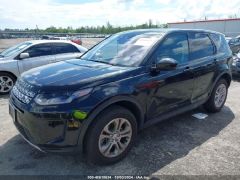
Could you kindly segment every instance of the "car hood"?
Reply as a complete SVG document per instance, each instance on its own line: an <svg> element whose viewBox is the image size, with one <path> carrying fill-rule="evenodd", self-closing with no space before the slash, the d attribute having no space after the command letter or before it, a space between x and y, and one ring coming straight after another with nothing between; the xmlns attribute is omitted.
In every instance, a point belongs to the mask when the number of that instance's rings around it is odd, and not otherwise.
<svg viewBox="0 0 240 180"><path fill-rule="evenodd" d="M64 61L44 66L30 70L22 74L22 79L32 85L39 86L44 89L44 88L63 89L70 89L72 90L87 87L92 87L97 85L115 81L116 79L120 79L125 77L126 72L131 71L138 68L136 67L128 67L114 66L106 64L91 61L87 61L78 59L74 59L72 60Z"/></svg>

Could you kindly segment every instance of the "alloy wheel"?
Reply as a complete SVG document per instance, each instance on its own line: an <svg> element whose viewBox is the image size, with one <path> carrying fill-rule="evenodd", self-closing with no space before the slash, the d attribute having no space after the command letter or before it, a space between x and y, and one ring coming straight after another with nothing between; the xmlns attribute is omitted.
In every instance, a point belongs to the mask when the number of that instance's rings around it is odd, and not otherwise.
<svg viewBox="0 0 240 180"><path fill-rule="evenodd" d="M0 93L6 93L10 92L10 91L14 85L14 81L9 77L7 76L0 76Z"/></svg>
<svg viewBox="0 0 240 180"><path fill-rule="evenodd" d="M227 92L227 88L225 84L220 84L216 90L214 101L216 107L218 108L222 106L226 98Z"/></svg>
<svg viewBox="0 0 240 180"><path fill-rule="evenodd" d="M103 156L110 158L119 156L121 153L125 151L129 144L131 140L132 136L132 128L131 124L127 119L123 118L116 118L109 122L103 129L99 137L98 147Z"/></svg>

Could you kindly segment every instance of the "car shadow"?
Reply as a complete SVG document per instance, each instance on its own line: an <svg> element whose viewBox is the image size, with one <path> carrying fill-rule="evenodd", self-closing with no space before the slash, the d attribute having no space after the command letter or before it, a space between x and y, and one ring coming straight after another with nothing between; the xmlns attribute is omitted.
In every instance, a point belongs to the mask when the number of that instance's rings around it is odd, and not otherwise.
<svg viewBox="0 0 240 180"><path fill-rule="evenodd" d="M9 99L9 95L0 95L0 100L3 99Z"/></svg>
<svg viewBox="0 0 240 180"><path fill-rule="evenodd" d="M30 146L22 139L20 135L16 135L10 139L0 147L0 174L4 174L41 175L150 175L172 162L187 155L192 150L201 145L209 139L218 135L234 118L234 114L230 108L225 105L221 112L214 114L207 114L209 115L206 119L200 120L192 117L192 113L201 112L205 113L205 110L201 108L196 109L192 111L167 120L152 126L140 132L134 147L124 160L113 165L107 166L100 166L88 164L85 159L85 158L78 155L69 155L49 154L40 152Z"/></svg>
<svg viewBox="0 0 240 180"><path fill-rule="evenodd" d="M232 79L233 77L233 81L240 82L240 75L233 75Z"/></svg>

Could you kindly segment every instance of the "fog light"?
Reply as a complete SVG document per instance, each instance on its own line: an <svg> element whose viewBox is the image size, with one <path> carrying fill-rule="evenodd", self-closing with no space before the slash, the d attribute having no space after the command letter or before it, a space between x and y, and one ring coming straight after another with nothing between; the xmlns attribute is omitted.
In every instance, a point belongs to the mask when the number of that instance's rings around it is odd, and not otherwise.
<svg viewBox="0 0 240 180"><path fill-rule="evenodd" d="M68 121L68 129L75 129L79 128L80 124L80 122L76 121Z"/></svg>

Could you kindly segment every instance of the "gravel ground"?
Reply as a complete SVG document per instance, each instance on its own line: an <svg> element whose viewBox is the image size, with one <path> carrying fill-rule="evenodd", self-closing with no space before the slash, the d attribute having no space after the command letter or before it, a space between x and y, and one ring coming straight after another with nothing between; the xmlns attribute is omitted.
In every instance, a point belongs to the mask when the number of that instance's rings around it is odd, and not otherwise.
<svg viewBox="0 0 240 180"><path fill-rule="evenodd" d="M225 106L221 112L214 114L209 114L208 118L202 120L194 119L191 115L196 112L206 112L201 108L170 119L153 126L140 132L136 145L124 160L116 164L109 166L102 166L89 165L83 157L71 155L48 154L40 152L32 147L23 140L15 128L8 113L8 96L0 97L0 175L150 175L154 176L159 175L240 175L240 122L239 118L240 114L239 104L240 94L240 81L235 80L232 84L229 90L229 95Z"/></svg>

